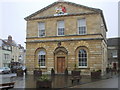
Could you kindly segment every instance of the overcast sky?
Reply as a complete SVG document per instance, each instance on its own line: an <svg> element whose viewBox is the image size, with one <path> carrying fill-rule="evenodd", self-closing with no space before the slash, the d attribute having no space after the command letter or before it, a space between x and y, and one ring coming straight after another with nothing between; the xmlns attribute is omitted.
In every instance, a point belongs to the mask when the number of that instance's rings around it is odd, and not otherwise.
<svg viewBox="0 0 120 90"><path fill-rule="evenodd" d="M2 39L6 39L10 34L13 38L13 40L15 40L18 44L22 44L25 48L25 42L24 44L26 37L26 20L25 22L24 18L41 9L58 0L8 0L1 0L0 3L0 38ZM102 10L103 10L103 12L106 23L108 30L107 34L107 38L116 37L118 36L118 1L120 0L67 0L65 1L73 2L79 4L84 5L89 7L98 8Z"/></svg>

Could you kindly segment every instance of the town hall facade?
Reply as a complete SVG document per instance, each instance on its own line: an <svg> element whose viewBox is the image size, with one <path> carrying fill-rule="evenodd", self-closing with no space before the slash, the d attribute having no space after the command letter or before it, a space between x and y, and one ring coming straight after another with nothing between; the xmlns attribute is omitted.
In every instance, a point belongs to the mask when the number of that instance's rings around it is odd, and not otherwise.
<svg viewBox="0 0 120 90"><path fill-rule="evenodd" d="M41 68L42 71L47 74L50 74L52 68L54 69L56 74L60 74L64 73L65 69L67 68L69 73L75 68L77 68L81 70L81 74L86 75L90 75L90 72L94 70L101 70L103 75L104 75L106 70L107 64L107 54L106 35L107 29L104 17L102 11L102 10L89 7L65 1L57 1L38 11L25 18L27 22L27 26L26 45L26 65L28 69L28 73L32 74L34 69L37 68Z"/></svg>

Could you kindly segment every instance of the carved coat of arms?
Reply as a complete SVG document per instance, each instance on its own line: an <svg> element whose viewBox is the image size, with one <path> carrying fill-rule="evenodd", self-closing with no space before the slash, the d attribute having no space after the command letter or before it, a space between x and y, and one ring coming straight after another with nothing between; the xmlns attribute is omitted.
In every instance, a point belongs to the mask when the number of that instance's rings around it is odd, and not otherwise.
<svg viewBox="0 0 120 90"><path fill-rule="evenodd" d="M60 6L56 7L56 14L62 14L66 13L66 7L62 6L64 5L58 5Z"/></svg>

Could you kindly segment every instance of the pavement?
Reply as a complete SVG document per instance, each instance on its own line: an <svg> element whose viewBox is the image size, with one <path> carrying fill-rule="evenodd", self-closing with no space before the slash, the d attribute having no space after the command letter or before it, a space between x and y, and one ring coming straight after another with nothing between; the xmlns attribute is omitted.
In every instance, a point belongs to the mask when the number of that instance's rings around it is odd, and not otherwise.
<svg viewBox="0 0 120 90"><path fill-rule="evenodd" d="M118 75L112 75L114 76L109 75L108 74L106 78L106 76L101 79L97 79L93 80L89 77L91 76L82 76L82 78L79 83L76 81L72 84L70 79L71 77L72 76L56 75L53 77L52 78L50 74L49 76L52 80L52 88L118 88L119 84L118 86ZM14 81L15 83L15 87L13 88L36 88L36 80L34 76L32 75L25 75L22 77L17 77L16 74L3 74L5 75L0 75L0 83L10 82Z"/></svg>
<svg viewBox="0 0 120 90"><path fill-rule="evenodd" d="M113 76L112 78L101 80L97 81L84 84L80 85L77 85L70 88L118 88L118 77L117 76Z"/></svg>

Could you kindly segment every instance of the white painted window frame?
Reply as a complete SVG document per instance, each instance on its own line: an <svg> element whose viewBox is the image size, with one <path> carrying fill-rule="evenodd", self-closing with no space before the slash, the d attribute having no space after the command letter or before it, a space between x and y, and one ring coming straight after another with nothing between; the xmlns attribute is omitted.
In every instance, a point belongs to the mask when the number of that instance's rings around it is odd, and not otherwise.
<svg viewBox="0 0 120 90"><path fill-rule="evenodd" d="M40 50L40 52L38 54L38 64L40 64L40 68L46 68L46 52L44 50ZM44 60L45 58L44 62L45 66L41 66L40 58L42 54L43 55L45 56Z"/></svg>
<svg viewBox="0 0 120 90"><path fill-rule="evenodd" d="M45 24L45 22L38 22L38 37L45 37L46 35ZM43 36L40 36L40 31L41 31L44 30L44 34L45 33ZM43 29L40 28L40 24L44 24L44 29Z"/></svg>
<svg viewBox="0 0 120 90"><path fill-rule="evenodd" d="M77 31L78 35L86 35L87 34L87 30L86 19L84 18L80 19L78 19L77 22ZM85 33L79 33L79 27L85 27ZM84 25L80 24L80 20L81 22L82 20L86 21L84 23Z"/></svg>
<svg viewBox="0 0 120 90"><path fill-rule="evenodd" d="M59 20L61 21L57 21L57 36L64 36L65 35L65 24L64 20ZM64 35L59 35L59 30L58 32L59 26L59 22L63 22L64 24L64 26L61 28L64 28Z"/></svg>
<svg viewBox="0 0 120 90"><path fill-rule="evenodd" d="M78 68L88 68L88 54L86 50L84 49L79 49L78 54ZM86 60L87 64L86 66L79 66L79 54L80 50L85 50L86 52L87 58L86 56L87 62Z"/></svg>

